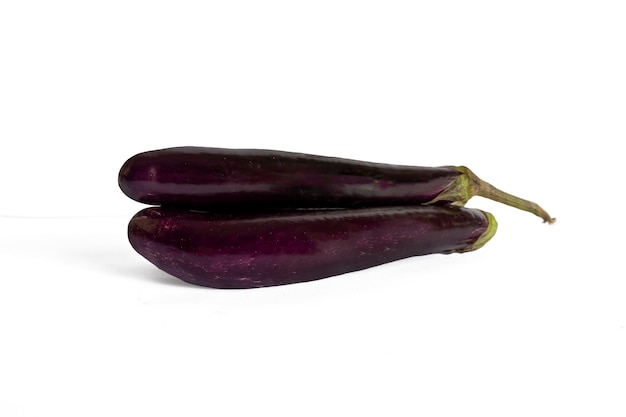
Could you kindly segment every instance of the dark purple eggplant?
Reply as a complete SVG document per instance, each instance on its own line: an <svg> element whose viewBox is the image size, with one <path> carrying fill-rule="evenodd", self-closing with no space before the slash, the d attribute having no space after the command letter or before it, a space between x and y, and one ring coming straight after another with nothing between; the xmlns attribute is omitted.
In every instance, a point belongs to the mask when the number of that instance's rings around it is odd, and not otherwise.
<svg viewBox="0 0 626 417"><path fill-rule="evenodd" d="M494 235L497 225L493 216L481 210L458 207L422 206L329 210L304 210L265 214L241 213L234 214L194 211L170 207L156 207L143 209L131 219L128 229L130 243L136 251L162 270L188 283L217 288L247 288L271 286L310 281L363 269L405 258L427 254L465 252L480 248Z"/></svg>
<svg viewBox="0 0 626 417"><path fill-rule="evenodd" d="M472 196L479 195L534 213L547 222L553 222L552 218L536 204L507 194L482 181L466 167L422 167L385 164L273 150L208 148L204 147L178 147L145 152L135 155L123 164L118 177L119 186L128 197L140 202L153 205L176 206L191 209L259 212L303 208L354 208L411 205L464 205Z"/></svg>

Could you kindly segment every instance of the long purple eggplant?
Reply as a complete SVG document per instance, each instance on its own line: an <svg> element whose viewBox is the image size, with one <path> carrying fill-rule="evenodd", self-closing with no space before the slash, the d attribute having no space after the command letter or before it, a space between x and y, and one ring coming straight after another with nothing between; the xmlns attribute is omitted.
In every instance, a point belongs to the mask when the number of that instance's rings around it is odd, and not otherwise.
<svg viewBox="0 0 626 417"><path fill-rule="evenodd" d="M413 206L331 210L306 210L261 214L243 213L231 214L193 211L170 207L153 207L142 210L131 219L128 228L129 240L135 250L159 268L188 283L217 288L247 288L271 286L310 281L363 269L405 258L426 254L464 252L480 248L494 235L497 225L493 215L479 210L459 207Z"/></svg>
<svg viewBox="0 0 626 417"><path fill-rule="evenodd" d="M534 203L506 193L481 180L466 167L420 167L377 163L273 150L208 148L204 147L176 147L145 152L135 155L123 164L118 177L119 186L128 197L146 204L210 210L246 211L270 211L303 208L353 208L432 204L437 205L464 205L472 196L479 195L531 212L547 222L553 221L546 211Z"/></svg>

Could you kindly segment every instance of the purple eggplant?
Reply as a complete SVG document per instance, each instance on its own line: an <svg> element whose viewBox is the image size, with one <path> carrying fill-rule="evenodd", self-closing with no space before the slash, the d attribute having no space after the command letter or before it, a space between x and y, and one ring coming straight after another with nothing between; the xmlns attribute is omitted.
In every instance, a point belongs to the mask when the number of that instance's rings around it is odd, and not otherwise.
<svg viewBox="0 0 626 417"><path fill-rule="evenodd" d="M153 207L142 210L131 219L128 228L129 241L137 252L162 270L188 283L215 288L247 288L271 286L310 281L355 271L414 256L438 253L445 254L475 250L483 246L495 233L497 225L493 215L479 210L460 207L426 206L415 206L320 210L299 210L269 213L232 213L195 211L172 207Z"/></svg>
<svg viewBox="0 0 626 417"><path fill-rule="evenodd" d="M553 222L552 218L538 205L503 192L481 180L466 167L422 167L385 164L281 151L250 149L230 149L199 147L178 147L145 152L135 155L123 164L118 177L119 186L128 197L140 202L153 205L174 206L190 209L262 212L303 208L356 208L413 205L463 205L473 196L478 195L505 203L540 216L545 222Z"/></svg>

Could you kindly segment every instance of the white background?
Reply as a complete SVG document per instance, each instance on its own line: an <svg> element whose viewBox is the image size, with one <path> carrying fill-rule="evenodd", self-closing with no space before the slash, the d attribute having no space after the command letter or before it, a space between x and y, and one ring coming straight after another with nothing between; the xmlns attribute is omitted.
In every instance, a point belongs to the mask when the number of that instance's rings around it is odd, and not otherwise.
<svg viewBox="0 0 626 417"><path fill-rule="evenodd" d="M623 1L241 1L1 1L0 5L0 263L0 416L341 416L362 414L393 416L626 416L626 285L623 265L624 233L623 151L616 150L626 135L626 10ZM128 157L145 150L182 145L281 149L381 162L429 166L465 164L495 186L541 203L559 222L549 227L532 215L475 197L468 205L491 211L501 225L494 239L478 252L415 258L316 282L256 290L228 291L189 286L159 271L133 251L126 239L126 221L143 206L126 198L117 187L117 170Z"/></svg>

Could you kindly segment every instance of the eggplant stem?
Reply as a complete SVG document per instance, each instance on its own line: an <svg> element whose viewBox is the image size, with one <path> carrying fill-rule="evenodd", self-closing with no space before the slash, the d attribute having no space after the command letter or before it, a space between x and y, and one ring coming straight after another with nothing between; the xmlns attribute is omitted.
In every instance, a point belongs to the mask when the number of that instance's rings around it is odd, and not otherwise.
<svg viewBox="0 0 626 417"><path fill-rule="evenodd" d="M470 182L470 195L483 197L515 208L529 212L543 219L545 223L552 224L557 220L552 217L541 207L536 203L526 200L505 192L482 180L477 176L467 167L457 167L460 171L468 175Z"/></svg>

